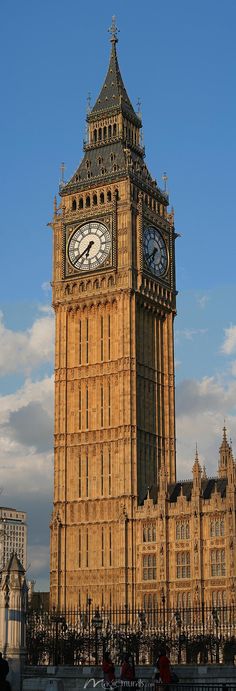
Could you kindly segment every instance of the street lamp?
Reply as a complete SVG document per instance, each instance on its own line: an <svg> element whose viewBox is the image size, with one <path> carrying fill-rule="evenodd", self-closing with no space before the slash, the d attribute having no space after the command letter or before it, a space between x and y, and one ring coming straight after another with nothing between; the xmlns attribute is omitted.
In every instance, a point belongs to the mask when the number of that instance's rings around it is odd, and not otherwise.
<svg viewBox="0 0 236 691"><path fill-rule="evenodd" d="M67 626L65 619L61 615L56 612L55 607L53 610L52 616L51 618L53 623L55 623L55 639L54 636L54 626L53 629L53 664L56 666L61 663L61 661L58 648L59 632L59 625L62 624L62 628L64 629L64 632L66 632Z"/></svg>
<svg viewBox="0 0 236 691"><path fill-rule="evenodd" d="M177 609L174 613L175 618L178 629L178 664L182 663L181 662L181 623L181 618L179 610Z"/></svg>
<svg viewBox="0 0 236 691"><path fill-rule="evenodd" d="M166 599L165 596L164 589L162 589L162 594L161 599L163 607L163 627L164 641L165 643L165 634L166 636L165 627L165 623L166 625L165 618L165 603Z"/></svg>
<svg viewBox="0 0 236 691"><path fill-rule="evenodd" d="M94 615L92 619L92 624L94 625L95 631L95 662L97 666L98 664L98 632L102 627L102 625L103 621L99 611L99 610L98 606L95 611Z"/></svg>
<svg viewBox="0 0 236 691"><path fill-rule="evenodd" d="M218 665L219 661L219 643L218 634L219 620L218 611L216 607L213 607L212 610L213 626L213 628L215 623L216 639L216 662ZM214 627L213 630L214 632Z"/></svg>
<svg viewBox="0 0 236 691"><path fill-rule="evenodd" d="M91 635L91 630L90 625L91 627L90 620L91 606L92 602L92 598L88 597L87 596L88 614L88 640L89 646L88 644L88 649L89 665L91 660L90 648L91 640L90 641Z"/></svg>

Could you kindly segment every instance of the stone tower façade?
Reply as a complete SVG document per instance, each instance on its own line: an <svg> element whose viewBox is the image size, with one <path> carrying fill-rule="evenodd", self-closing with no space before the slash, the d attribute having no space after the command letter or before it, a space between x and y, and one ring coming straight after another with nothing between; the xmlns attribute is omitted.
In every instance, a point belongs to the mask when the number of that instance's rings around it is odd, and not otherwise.
<svg viewBox="0 0 236 691"><path fill-rule="evenodd" d="M142 118L134 110L122 81L116 53L117 33L113 23L111 34L111 53L107 75L99 96L87 118L88 136L82 161L72 178L60 186L61 204L54 207L53 303L56 317L55 356L55 438L54 505L51 529L51 603L59 608L85 606L89 597L98 607L135 606L153 606L163 598L171 605L174 597L201 601L204 595L203 559L200 545L202 530L200 501L210 515L202 493L202 472L196 460L193 483L176 483L173 321L176 309L175 266L174 242L175 237L173 212L168 213L168 195L159 188L146 167L140 134ZM217 492L226 493L226 483L214 489L216 502ZM207 495L211 502L212 486Z"/></svg>

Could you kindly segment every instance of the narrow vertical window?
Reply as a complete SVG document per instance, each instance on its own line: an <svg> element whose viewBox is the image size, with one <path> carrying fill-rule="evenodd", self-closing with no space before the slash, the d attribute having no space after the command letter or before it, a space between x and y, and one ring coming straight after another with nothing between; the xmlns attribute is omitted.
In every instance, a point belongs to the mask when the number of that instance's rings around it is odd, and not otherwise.
<svg viewBox="0 0 236 691"><path fill-rule="evenodd" d="M108 383L108 426L112 425L111 424L111 391L110 380Z"/></svg>
<svg viewBox="0 0 236 691"><path fill-rule="evenodd" d="M111 452L109 448L108 455L108 494L111 495Z"/></svg>
<svg viewBox="0 0 236 691"><path fill-rule="evenodd" d="M82 471L81 457L79 457L78 468L78 495L80 499L82 495L82 478L81 469Z"/></svg>
<svg viewBox="0 0 236 691"><path fill-rule="evenodd" d="M104 462L103 449L101 449L101 496L103 496L104 492Z"/></svg>
<svg viewBox="0 0 236 691"><path fill-rule="evenodd" d="M109 529L109 565L112 566L112 530L110 526Z"/></svg>
<svg viewBox="0 0 236 691"><path fill-rule="evenodd" d="M81 529L79 529L78 538L78 567L81 568Z"/></svg>
<svg viewBox="0 0 236 691"><path fill-rule="evenodd" d="M79 389L78 402L78 426L79 430L81 430L82 424L82 403L81 388Z"/></svg>
<svg viewBox="0 0 236 691"><path fill-rule="evenodd" d="M111 322L110 315L108 315L108 357L109 361L111 357Z"/></svg>
<svg viewBox="0 0 236 691"><path fill-rule="evenodd" d="M82 361L82 330L81 319L79 322L79 365L81 365Z"/></svg>
<svg viewBox="0 0 236 691"><path fill-rule="evenodd" d="M90 566L89 565L89 543L88 528L86 530L86 567Z"/></svg>
<svg viewBox="0 0 236 691"><path fill-rule="evenodd" d="M101 385L100 393L100 397L101 413L101 425L103 428L104 422L104 392L103 385Z"/></svg>
<svg viewBox="0 0 236 691"><path fill-rule="evenodd" d="M104 528L102 528L101 533L101 565L104 566Z"/></svg>
<svg viewBox="0 0 236 691"><path fill-rule="evenodd" d="M87 317L86 319L86 364L88 364L89 352L89 322Z"/></svg>
<svg viewBox="0 0 236 691"><path fill-rule="evenodd" d="M85 466L86 484L86 497L88 497L89 493L89 468L88 459L88 455L86 452Z"/></svg>
<svg viewBox="0 0 236 691"><path fill-rule="evenodd" d="M86 425L86 429L88 429L89 425L89 398L88 389L88 385L86 385L86 419L85 421Z"/></svg>
<svg viewBox="0 0 236 691"><path fill-rule="evenodd" d="M101 338L100 342L101 346L101 361L103 361L104 357L104 320L102 315L101 318L100 326L101 330Z"/></svg>

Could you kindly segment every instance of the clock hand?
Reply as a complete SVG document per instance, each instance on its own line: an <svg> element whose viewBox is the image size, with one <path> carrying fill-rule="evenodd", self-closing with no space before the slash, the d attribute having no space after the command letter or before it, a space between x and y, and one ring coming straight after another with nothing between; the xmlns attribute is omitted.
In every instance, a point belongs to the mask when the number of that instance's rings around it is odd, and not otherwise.
<svg viewBox="0 0 236 691"><path fill-rule="evenodd" d="M87 258L89 255L90 250L92 246L94 243L95 242L91 240L88 245L82 253L76 257L75 263L85 255L86 255Z"/></svg>
<svg viewBox="0 0 236 691"><path fill-rule="evenodd" d="M92 246L94 243L94 241L90 241L86 251L86 255L85 253L86 258L89 256L90 250Z"/></svg>
<svg viewBox="0 0 236 691"><path fill-rule="evenodd" d="M156 247L155 246L152 252L147 258L147 260L152 259L150 258L154 258L155 255L157 251L158 251Z"/></svg>

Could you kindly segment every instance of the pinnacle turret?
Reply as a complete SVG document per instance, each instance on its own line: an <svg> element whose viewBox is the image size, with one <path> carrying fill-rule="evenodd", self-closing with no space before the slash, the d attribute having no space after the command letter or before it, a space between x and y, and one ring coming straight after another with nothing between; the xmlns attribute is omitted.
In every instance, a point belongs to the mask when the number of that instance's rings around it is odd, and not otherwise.
<svg viewBox="0 0 236 691"><path fill-rule="evenodd" d="M224 423L222 441L219 450L219 462L218 473L219 477L223 478L228 476L228 473L230 464L232 464L233 460L232 448L227 439L227 432L225 424Z"/></svg>

